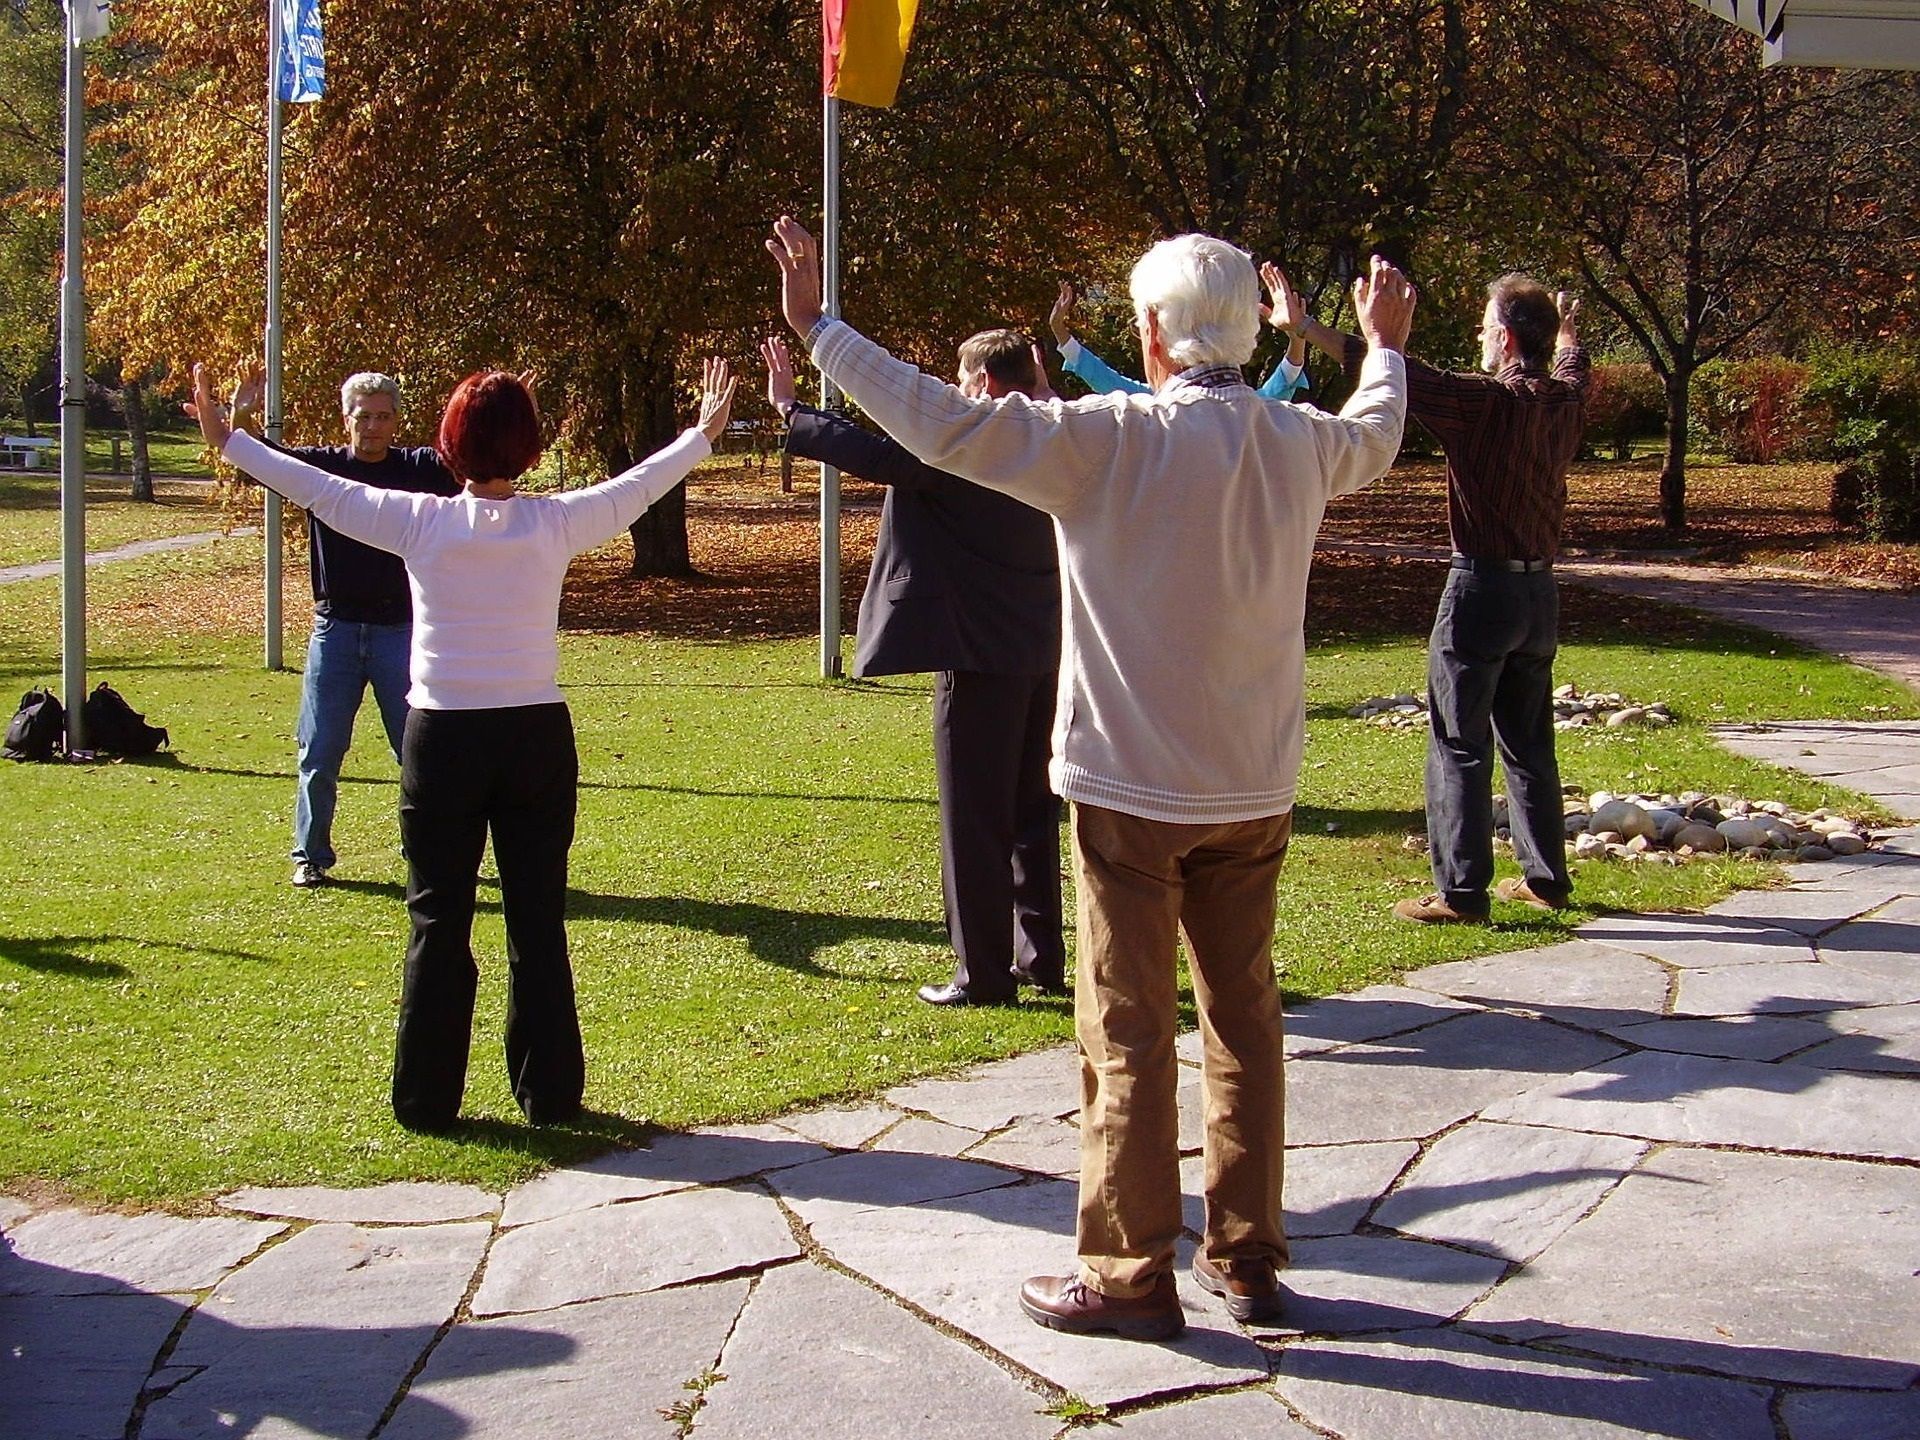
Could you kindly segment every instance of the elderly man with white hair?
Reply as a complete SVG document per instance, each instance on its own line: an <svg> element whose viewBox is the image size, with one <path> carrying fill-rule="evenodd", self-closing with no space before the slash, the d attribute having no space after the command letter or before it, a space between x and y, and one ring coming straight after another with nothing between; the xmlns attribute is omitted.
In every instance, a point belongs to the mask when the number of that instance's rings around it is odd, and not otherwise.
<svg viewBox="0 0 1920 1440"><path fill-rule="evenodd" d="M366 689L372 689L390 748L398 764L408 707L412 602L404 563L398 557L337 532L316 518L309 517L309 563L314 609L296 730L297 759L292 884L305 889L325 884L337 859L332 833L340 772L350 745L355 719ZM395 379L377 372L360 372L347 377L339 392L347 445L285 447L285 452L338 476L383 489L452 496L461 489L432 448L396 447L400 392ZM236 427L254 416L249 407L235 411ZM257 386L236 398L243 407L256 396Z"/></svg>
<svg viewBox="0 0 1920 1440"><path fill-rule="evenodd" d="M1076 1018L1083 1065L1077 1273L1028 1279L1020 1303L1034 1321L1056 1329L1160 1340L1185 1328L1172 1267L1182 1224L1178 1164L1176 938L1185 931L1203 1042L1206 1224L1193 1275L1240 1319L1272 1319L1281 1305L1283 1092L1280 1001L1271 956L1277 875L1287 847L1303 737L1304 601L1314 539L1327 501L1383 475L1399 448L1406 395L1402 355L1415 297L1401 274L1378 258L1354 288L1367 353L1354 394L1337 416L1261 398L1242 378L1259 326L1257 275L1247 254L1210 236L1186 235L1157 244L1135 265L1131 285L1151 393L1045 401L972 398L905 363L821 311L817 251L805 229L783 216L767 246L782 268L784 314L821 366L872 419L926 463L1009 494L1055 517L1066 616L1050 778L1070 801L1078 897Z"/></svg>

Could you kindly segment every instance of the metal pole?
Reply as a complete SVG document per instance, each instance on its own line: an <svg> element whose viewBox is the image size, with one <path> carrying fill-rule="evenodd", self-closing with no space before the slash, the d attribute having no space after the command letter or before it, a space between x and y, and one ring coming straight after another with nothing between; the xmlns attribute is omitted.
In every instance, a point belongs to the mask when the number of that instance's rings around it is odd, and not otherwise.
<svg viewBox="0 0 1920 1440"><path fill-rule="evenodd" d="M62 687L67 716L67 743L70 751L87 749L83 712L87 689L85 539L85 459L86 397L82 230L83 174L85 152L83 54L77 5L69 4L65 62L64 252L61 294L61 435Z"/></svg>
<svg viewBox="0 0 1920 1440"><path fill-rule="evenodd" d="M284 122L278 72L283 44L283 8L279 0L269 0L267 234L264 430L268 439L280 443L283 432L281 292L281 231L282 185L281 169ZM265 491L263 521L264 563L264 665L273 672L283 668L282 635L282 500L275 492Z"/></svg>
<svg viewBox="0 0 1920 1440"><path fill-rule="evenodd" d="M821 468L820 516L821 534L820 605L821 677L838 678L842 673L840 597L840 537L839 469L823 464ZM840 172L838 100L828 95L824 100L824 203L822 261L823 269L823 309L827 315L839 316L839 186ZM823 408L831 408L839 397L837 387L823 374L821 378Z"/></svg>

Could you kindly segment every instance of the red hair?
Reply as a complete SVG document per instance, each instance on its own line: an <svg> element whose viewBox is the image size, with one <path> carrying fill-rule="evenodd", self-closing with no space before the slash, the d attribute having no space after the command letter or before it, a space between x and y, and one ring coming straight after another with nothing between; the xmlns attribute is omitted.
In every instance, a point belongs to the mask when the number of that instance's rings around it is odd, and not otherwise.
<svg viewBox="0 0 1920 1440"><path fill-rule="evenodd" d="M519 478L542 453L540 414L530 388L521 377L497 370L475 371L457 386L446 406L439 429L438 450L442 460L460 480L483 481Z"/></svg>

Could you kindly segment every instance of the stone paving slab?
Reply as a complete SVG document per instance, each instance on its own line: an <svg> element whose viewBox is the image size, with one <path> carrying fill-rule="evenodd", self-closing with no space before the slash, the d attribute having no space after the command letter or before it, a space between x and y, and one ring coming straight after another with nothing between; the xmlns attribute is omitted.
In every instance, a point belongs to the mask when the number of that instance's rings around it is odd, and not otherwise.
<svg viewBox="0 0 1920 1440"><path fill-rule="evenodd" d="M616 1202L635 1200L701 1185L725 1183L759 1173L814 1161L830 1153L826 1147L787 1136L771 1140L752 1136L672 1133L660 1136L648 1149L618 1150L586 1163L549 1171L508 1193L501 1218L502 1227L521 1226Z"/></svg>
<svg viewBox="0 0 1920 1440"><path fill-rule="evenodd" d="M830 1217L845 1218L869 1211L936 1202L956 1202L981 1192L1015 1183L1024 1177L1012 1171L985 1163L908 1153L874 1151L839 1155L768 1177L770 1186L799 1218L809 1227Z"/></svg>
<svg viewBox="0 0 1920 1440"><path fill-rule="evenodd" d="M1542 1251L1597 1204L1647 1154L1648 1144L1624 1137L1474 1121L1438 1140L1395 1192L1383 1201L1373 1215L1374 1223L1413 1236L1468 1247L1505 1260L1526 1261Z"/></svg>
<svg viewBox="0 0 1920 1440"><path fill-rule="evenodd" d="M1907 896L1920 894L1920 856L1884 847L1878 852L1870 851L1858 856L1818 862L1799 862L1782 867L1783 875L1794 884L1825 889L1836 888L1877 892L1890 887Z"/></svg>
<svg viewBox="0 0 1920 1440"><path fill-rule="evenodd" d="M885 1100L901 1109L921 1112L947 1124L984 1133L998 1130L1023 1117L1061 1117L1079 1109L1078 1053L1063 1046L973 1068L964 1077L924 1080L888 1091Z"/></svg>
<svg viewBox="0 0 1920 1440"><path fill-rule="evenodd" d="M300 1232L222 1281L193 1315L171 1357L172 1365L197 1372L151 1403L140 1433L143 1440L210 1440L214 1437L368 1433L416 1362L455 1312L486 1247L491 1228L482 1222L375 1230L340 1224L319 1224Z"/></svg>
<svg viewBox="0 0 1920 1440"><path fill-rule="evenodd" d="M1303 1146L1361 1140L1419 1139L1437 1133L1489 1105L1538 1085L1542 1076L1582 1070L1621 1053L1618 1045L1547 1022L1491 1012L1473 1011L1387 1044L1356 1046L1300 1058L1287 1066L1287 1138Z"/></svg>
<svg viewBox="0 0 1920 1440"><path fill-rule="evenodd" d="M1351 1233L1420 1148L1412 1140L1375 1143L1287 1148L1284 1181L1285 1234L1295 1239ZM1204 1181L1203 1160L1196 1156L1182 1160L1183 1213L1187 1226L1197 1235L1203 1232L1204 1210L1201 1194Z"/></svg>
<svg viewBox="0 0 1920 1440"><path fill-rule="evenodd" d="M1816 957L1807 937L1792 930L1726 915L1704 914L1625 914L1601 916L1578 927L1579 938L1691 969L1700 969L1791 961L1813 961Z"/></svg>
<svg viewBox="0 0 1920 1440"><path fill-rule="evenodd" d="M1920 1160L1920 1126L1914 1125L1912 1096L1881 1078L1814 1072L1804 1067L1643 1051L1555 1080L1487 1107L1483 1119L1691 1143L1809 1152L1816 1154Z"/></svg>
<svg viewBox="0 0 1920 1440"><path fill-rule="evenodd" d="M1090 1436L1104 1436L1114 1431L1125 1440L1322 1440L1319 1435L1294 1421L1275 1397L1263 1388L1216 1396L1209 1396L1130 1414L1086 1432Z"/></svg>
<svg viewBox="0 0 1920 1440"><path fill-rule="evenodd" d="M386 1185L357 1189L312 1186L302 1187L247 1187L219 1198L222 1208L271 1217L370 1224L410 1224L448 1222L491 1214L501 1208L499 1196L472 1186L423 1182L394 1182Z"/></svg>
<svg viewBox="0 0 1920 1440"><path fill-rule="evenodd" d="M1289 1295L1281 1322L1258 1329L1328 1335L1442 1325L1467 1309L1501 1279L1509 1267L1503 1260L1419 1241L1372 1235L1349 1235L1299 1241L1291 1245L1289 1263L1282 1280Z"/></svg>
<svg viewBox="0 0 1920 1440"><path fill-rule="evenodd" d="M1429 1330L1368 1341L1315 1341L1293 1346L1281 1356L1275 1390L1313 1425L1348 1440L1599 1440L1637 1440L1650 1435L1676 1440L1775 1440L1766 1390L1739 1382L1635 1368L1499 1345L1451 1331Z"/></svg>
<svg viewBox="0 0 1920 1440"><path fill-rule="evenodd" d="M1899 900L1870 918L1852 921L1818 939L1818 951L1823 962L1892 982L1920 987L1920 918L1913 900Z"/></svg>
<svg viewBox="0 0 1920 1440"><path fill-rule="evenodd" d="M1032 1172L1073 1179L1079 1174L1080 1134L1078 1127L1060 1119L1026 1119L969 1150L968 1158L997 1163Z"/></svg>
<svg viewBox="0 0 1920 1440"><path fill-rule="evenodd" d="M1884 977L1826 963L1787 963L1741 966L1723 970L1683 972L1677 985L1673 1009L1676 1015L1812 1014L1832 1010L1920 1001L1920 971L1905 979Z"/></svg>
<svg viewBox="0 0 1920 1440"><path fill-rule="evenodd" d="M1793 1062L1825 1068L1911 1073L1920 1066L1920 1004L1837 1011L1821 1017L1828 1027L1841 1032L1836 1038L1791 1058Z"/></svg>
<svg viewBox="0 0 1920 1440"><path fill-rule="evenodd" d="M907 1117L874 1144L873 1149L882 1152L914 1153L945 1157L955 1157L977 1145L985 1138L985 1132L918 1117Z"/></svg>
<svg viewBox="0 0 1920 1440"><path fill-rule="evenodd" d="M288 1227L277 1223L237 1219L191 1220L156 1213L130 1216L61 1209L34 1215L7 1231L0 1253L0 1295L61 1295L188 1292L211 1288L231 1268Z"/></svg>
<svg viewBox="0 0 1920 1440"><path fill-rule="evenodd" d="M802 1253L776 1203L763 1192L706 1188L580 1212L506 1232L495 1241L471 1309L478 1315L524 1312L644 1291L761 1267Z"/></svg>
<svg viewBox="0 0 1920 1440"><path fill-rule="evenodd" d="M1582 1350L1801 1384L1900 1388L1920 1377L1920 1243L1920 1169L1849 1161L1674 1149L1661 1153L1628 1177L1596 1211L1472 1311L1471 1325L1521 1339L1544 1336Z"/></svg>
<svg viewBox="0 0 1920 1440"><path fill-rule="evenodd" d="M1827 1390L1798 1392L1787 1395L1782 1405L1782 1414L1790 1440L1911 1440L1920 1435L1920 1392L1872 1393Z"/></svg>
<svg viewBox="0 0 1920 1440"><path fill-rule="evenodd" d="M1073 1223L1076 1187L1062 1182L1040 1182L971 1196L966 1209L911 1206L828 1218L812 1227L815 1240L836 1260L1054 1384L1093 1403L1108 1404L1194 1387L1225 1386L1265 1379L1269 1369L1265 1352L1243 1335L1213 1299L1184 1281L1180 1287L1190 1326L1182 1340L1162 1345L1144 1345L1108 1337L1070 1336L1034 1325L1018 1308L1017 1289L1029 1275L1069 1273L1073 1267Z"/></svg>
<svg viewBox="0 0 1920 1440"><path fill-rule="evenodd" d="M124 1294L72 1297L0 1297L0 1440L119 1440L159 1350L184 1312L182 1301L156 1295Z"/></svg>
<svg viewBox="0 0 1920 1440"><path fill-rule="evenodd" d="M1577 940L1544 948L1440 964L1412 972L1407 985L1497 1008L1526 1010L1594 1031L1663 1014L1672 980L1669 971L1654 961L1594 942Z"/></svg>
<svg viewBox="0 0 1920 1440"><path fill-rule="evenodd" d="M434 1352L381 1435L381 1440L533 1440L537 1437L677 1436L680 1426L660 1411L692 1398L685 1384L714 1364L746 1300L749 1282L743 1279L581 1304L553 1312L471 1322L454 1327Z"/></svg>
<svg viewBox="0 0 1920 1440"><path fill-rule="evenodd" d="M1822 1020L1780 1015L1741 1015L1662 1019L1609 1028L1607 1034L1644 1048L1715 1057L1771 1061L1818 1044L1833 1035L1833 1029Z"/></svg>
<svg viewBox="0 0 1920 1440"><path fill-rule="evenodd" d="M1284 1017L1286 1054L1290 1057L1319 1052L1350 1044L1385 1039L1470 1012L1469 1008L1447 997L1407 985L1377 985L1342 996L1311 1002Z"/></svg>
<svg viewBox="0 0 1920 1440"><path fill-rule="evenodd" d="M840 1149L858 1149L901 1119L901 1112L883 1104L867 1106L810 1111L782 1117L779 1123L786 1129L818 1143Z"/></svg>
<svg viewBox="0 0 1920 1440"><path fill-rule="evenodd" d="M1814 937L1860 915L1878 910L1900 897L1901 892L1893 886L1840 891L1797 887L1787 889L1741 891L1707 908L1706 914L1750 921Z"/></svg>
<svg viewBox="0 0 1920 1440"><path fill-rule="evenodd" d="M32 1206L25 1201L12 1196L0 1195L0 1232L10 1231L34 1213Z"/></svg>
<svg viewBox="0 0 1920 1440"><path fill-rule="evenodd" d="M1059 1430L1061 1422L1041 1413L1048 1400L971 1347L926 1325L880 1293L810 1263L771 1272L759 1281L717 1366L726 1378L710 1390L693 1432L704 1440L768 1440L776 1425L780 1440L842 1440L850 1434L954 1440L1045 1440ZM795 1389L804 1376L804 1402Z"/></svg>

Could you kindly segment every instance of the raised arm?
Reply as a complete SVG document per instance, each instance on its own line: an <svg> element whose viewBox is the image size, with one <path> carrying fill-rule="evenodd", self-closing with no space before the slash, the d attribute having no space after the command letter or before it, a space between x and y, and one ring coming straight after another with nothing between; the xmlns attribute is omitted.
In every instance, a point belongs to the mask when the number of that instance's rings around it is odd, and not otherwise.
<svg viewBox="0 0 1920 1440"><path fill-rule="evenodd" d="M883 429L928 464L1012 495L1052 514L1070 508L1093 474L1104 473L1120 433L1108 408L1082 409L1095 401L1035 403L1016 393L995 401L969 399L958 390L897 359L844 324L824 318L821 306L818 255L813 238L790 217L782 216L766 246L781 269L783 311L789 324L811 346L814 359Z"/></svg>
<svg viewBox="0 0 1920 1440"><path fill-rule="evenodd" d="M421 518L437 500L434 496L370 487L314 467L243 432L231 429L226 412L216 399L204 365L193 366L195 400L189 410L199 422L204 440L224 459L255 480L306 509L337 532L404 557L419 536ZM236 409L243 409L253 379L249 376L235 392Z"/></svg>
<svg viewBox="0 0 1920 1440"><path fill-rule="evenodd" d="M953 483L953 478L925 465L896 441L873 432L843 417L797 403L790 358L784 340L768 336L759 347L768 372L768 399L787 421L786 450L792 455L833 465L847 474L873 483L910 488Z"/></svg>
<svg viewBox="0 0 1920 1440"><path fill-rule="evenodd" d="M1552 369L1553 376L1585 395L1591 375L1590 361L1578 338L1576 322L1580 306L1579 300L1569 292L1561 291L1555 296L1561 320Z"/></svg>
<svg viewBox="0 0 1920 1440"><path fill-rule="evenodd" d="M1105 394L1117 393L1136 394L1151 394L1151 386L1114 370L1100 357L1071 336L1061 350L1063 369L1083 381L1094 393Z"/></svg>
<svg viewBox="0 0 1920 1440"><path fill-rule="evenodd" d="M678 485L701 459L709 455L726 425L737 382L724 360L711 357L704 362L702 397L698 420L672 442L620 474L588 488L555 496L562 509L564 538L570 551L575 554L613 540L634 523L654 502Z"/></svg>

